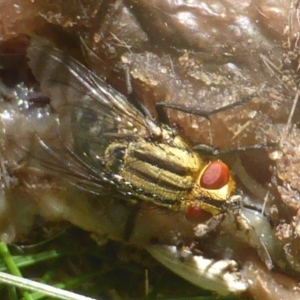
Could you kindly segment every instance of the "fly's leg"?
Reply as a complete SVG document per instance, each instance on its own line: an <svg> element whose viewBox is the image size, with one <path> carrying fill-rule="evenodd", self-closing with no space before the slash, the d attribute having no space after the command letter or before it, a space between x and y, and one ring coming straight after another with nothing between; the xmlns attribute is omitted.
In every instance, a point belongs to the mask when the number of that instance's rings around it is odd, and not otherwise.
<svg viewBox="0 0 300 300"><path fill-rule="evenodd" d="M238 153L242 151L258 151L263 150L267 148L272 148L278 146L278 143L269 143L265 144L259 144L241 147L232 148L226 149L220 149L214 148L208 145L202 144L197 145L193 146L193 150L197 152L203 153L215 156L220 155L225 155L229 154Z"/></svg>
<svg viewBox="0 0 300 300"><path fill-rule="evenodd" d="M164 108L168 108L184 112L189 114L198 116L203 117L209 120L209 117L216 114L227 110L241 105L246 103L257 97L259 93L254 93L247 96L240 100L233 103L214 110L208 111L197 110L180 105L163 102L156 102L156 111L160 122L169 125L169 121ZM207 145L201 144L193 146L193 150L202 153L215 156L218 155L223 155L230 154L242 151L254 150L255 151L278 146L278 143L269 143L265 144L259 144L243 147L239 147L222 150L211 147Z"/></svg>
<svg viewBox="0 0 300 300"><path fill-rule="evenodd" d="M157 102L155 105L155 106L157 117L160 123L162 123L170 126L169 118L168 117L164 109L165 106L159 104L164 103L166 102Z"/></svg>
<svg viewBox="0 0 300 300"><path fill-rule="evenodd" d="M132 85L131 79L130 70L128 65L125 65L124 68L125 74L125 78L127 93L127 100L132 104L142 113L147 117L151 119L153 119L151 114L149 110L147 108L142 102L138 100L134 92Z"/></svg>
<svg viewBox="0 0 300 300"><path fill-rule="evenodd" d="M188 113L189 114L199 116L204 118L209 119L210 116L229 109L239 106L248 102L257 97L258 93L256 92L245 97L240 100L228 105L226 105L220 108L209 111L195 110L196 109L186 107L182 105L167 103L169 102L156 102L155 107L156 111L159 122L164 124L169 125L169 120L165 111L164 108L168 108ZM130 71L128 66L125 66L124 69L125 73L125 77L127 92L127 97L130 102L138 109L148 117L152 118L151 114L144 104L143 104L135 98L132 86L131 81Z"/></svg>
<svg viewBox="0 0 300 300"><path fill-rule="evenodd" d="M128 218L125 224L123 234L124 241L129 242L133 232L135 228L136 222L137 217L140 212L140 207L137 205L131 207Z"/></svg>
<svg viewBox="0 0 300 300"><path fill-rule="evenodd" d="M176 110L190 114L202 117L209 119L210 116L218 113L241 105L250 101L259 95L257 93L253 93L253 94L247 96L240 100L228 105L224 106L220 108L209 111L196 110L192 108L186 107L181 105L173 104L166 102L158 102L156 103L156 107L168 108Z"/></svg>

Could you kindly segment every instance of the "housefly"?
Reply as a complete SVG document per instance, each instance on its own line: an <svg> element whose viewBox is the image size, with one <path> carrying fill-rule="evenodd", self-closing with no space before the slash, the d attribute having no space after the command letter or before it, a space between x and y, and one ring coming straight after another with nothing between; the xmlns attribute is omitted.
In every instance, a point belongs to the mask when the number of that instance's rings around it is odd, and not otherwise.
<svg viewBox="0 0 300 300"><path fill-rule="evenodd" d="M69 184L85 191L95 194L94 199L103 198L103 202L98 202L94 206L111 203L107 199L115 200L128 208L129 222L122 223L122 233L124 241L129 241L133 231L135 214L142 207L161 207L164 212L183 212L187 220L199 224L208 224L214 214L216 227L222 220L225 214L234 216L237 226L244 231L251 241L250 246L255 248L268 267L272 268L272 261L263 242L243 213L239 206L242 201L235 193L235 183L228 166L214 156L195 151L176 131L165 124L161 124L153 120L149 113L131 103L120 93L80 63L48 42L35 37L27 48L28 64L33 74L39 82L42 94L35 92L35 97L30 100L30 105L24 109L18 106L21 110L18 115L21 120L13 126L7 126L6 134L10 142L18 145L15 150L7 153L12 156L10 161L18 161L12 172L25 183L25 187L30 186L34 194L36 184L51 185L52 179L62 181L63 184L55 187L54 194L62 189L68 194ZM75 223L87 229L86 223L77 214ZM41 205L38 193L36 204ZM201 236L192 231L195 239ZM208 231L215 229L207 225ZM48 204L48 197L43 198Z"/></svg>
<svg viewBox="0 0 300 300"><path fill-rule="evenodd" d="M235 191L235 183L226 164L212 157L201 155L193 150L175 130L164 124L159 124L132 104L119 92L110 86L105 81L74 59L47 42L33 37L27 53L32 72L41 85L42 92L51 99L51 108L57 116L56 125L51 138L44 138L37 134L36 137L41 147L39 152L32 155L41 167L56 173L76 186L99 194L132 202L145 201L175 211L183 210L187 214L202 214L215 215L224 211L225 205Z"/></svg>

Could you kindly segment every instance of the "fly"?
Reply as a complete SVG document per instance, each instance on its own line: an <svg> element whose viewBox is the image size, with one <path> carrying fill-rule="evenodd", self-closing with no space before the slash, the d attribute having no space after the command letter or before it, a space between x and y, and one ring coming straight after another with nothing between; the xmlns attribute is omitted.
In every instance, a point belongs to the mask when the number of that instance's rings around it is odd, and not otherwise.
<svg viewBox="0 0 300 300"><path fill-rule="evenodd" d="M152 205L165 208L170 211L183 211L189 221L195 221L199 224L207 221L214 215L218 215L227 211L234 216L236 223L247 235L260 256L268 268L272 268L272 260L263 242L249 222L235 205L241 203L241 197L234 196L235 184L228 165L212 156L197 152L173 129L166 125L154 121L149 114L139 109L127 100L125 96L118 92L95 74L77 61L47 42L33 37L27 51L29 65L33 74L40 83L42 93L51 100L47 105L50 106L51 116L55 115L55 122L51 124L51 132L47 131L43 134L43 128L35 128L37 145L32 145L30 153L28 157L33 166L45 170L46 177L52 174L73 185L107 199L113 199L130 203L147 202ZM124 240L129 240L133 225L129 221L124 231ZM138 206L134 206L132 218L138 211ZM181 107L173 107L162 103L163 106L179 109Z"/></svg>
<svg viewBox="0 0 300 300"><path fill-rule="evenodd" d="M57 115L56 139L49 139L37 138L45 154L39 161L39 165L55 172L73 184L87 190L132 202L144 201L176 211L181 210L189 212L191 207L195 208L213 215L223 212L225 205L235 190L235 183L226 164L214 158L197 153L179 136L175 130L163 124L159 124L132 105L125 97L88 69L77 61L51 45L37 38L32 38L32 42L27 51L31 70L41 85L42 92L51 99L51 107Z"/></svg>

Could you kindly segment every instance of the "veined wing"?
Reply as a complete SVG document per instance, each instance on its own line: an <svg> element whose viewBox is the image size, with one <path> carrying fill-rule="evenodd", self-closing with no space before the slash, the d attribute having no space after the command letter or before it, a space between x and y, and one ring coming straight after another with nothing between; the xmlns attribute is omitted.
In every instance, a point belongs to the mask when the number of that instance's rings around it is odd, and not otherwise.
<svg viewBox="0 0 300 300"><path fill-rule="evenodd" d="M154 122L145 116L127 101L125 97L110 86L106 82L84 66L74 59L50 44L38 38L32 38L32 42L27 51L27 55L29 59L29 65L34 75L40 83L42 91L51 99L51 104L57 111L61 117L65 114L69 114L69 110L84 109L94 111L97 116L99 121L105 128L109 129L108 125L111 125L110 129L117 128L118 133L123 134L134 134L141 137L141 133L145 134L144 139L150 135L157 135L159 128Z"/></svg>
<svg viewBox="0 0 300 300"><path fill-rule="evenodd" d="M56 141L38 136L39 143L42 147L44 154L38 154L40 164L72 179L90 185L102 186L104 182L112 182L111 175L103 167L105 162L103 156L106 148L113 142L126 143L160 135L161 131L160 127L129 103L124 96L111 87L107 83L74 59L67 55L50 44L38 38L33 38L27 52L30 67L34 75L41 85L42 92L51 99L51 105L58 118Z"/></svg>

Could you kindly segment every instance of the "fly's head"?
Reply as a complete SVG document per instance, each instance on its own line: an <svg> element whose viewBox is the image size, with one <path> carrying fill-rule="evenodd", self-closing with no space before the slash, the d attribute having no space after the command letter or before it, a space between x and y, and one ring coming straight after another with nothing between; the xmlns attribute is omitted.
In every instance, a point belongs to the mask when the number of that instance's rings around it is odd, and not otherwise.
<svg viewBox="0 0 300 300"><path fill-rule="evenodd" d="M191 199L184 202L184 208L187 219L194 221L197 221L204 218L205 215L208 216L220 214L226 210L227 204L230 200L235 190L235 182L231 175L231 172L229 168L224 162L218 160L216 161L212 161L206 164L201 170L196 178L195 185L191 194Z"/></svg>
<svg viewBox="0 0 300 300"><path fill-rule="evenodd" d="M201 225L206 224L206 227L197 226L198 230L196 235L200 237L213 229L226 218L230 225L228 230L223 224L223 230L230 232L238 231L237 236L239 236L243 242L249 245L256 250L261 259L269 270L273 269L273 264L271 256L267 247L270 242L263 239L265 232L261 234L259 230L264 227L268 228L271 227L267 218L260 212L261 226L255 226L252 215L256 214L255 207L252 207L249 212L242 206L243 200L241 195L235 194L235 182L231 175L229 167L223 162L216 160L208 163L202 168L197 178L195 186L192 192L192 199L185 202L184 207L186 218L190 221ZM211 222L214 218L218 223ZM270 234L265 235L269 236Z"/></svg>

